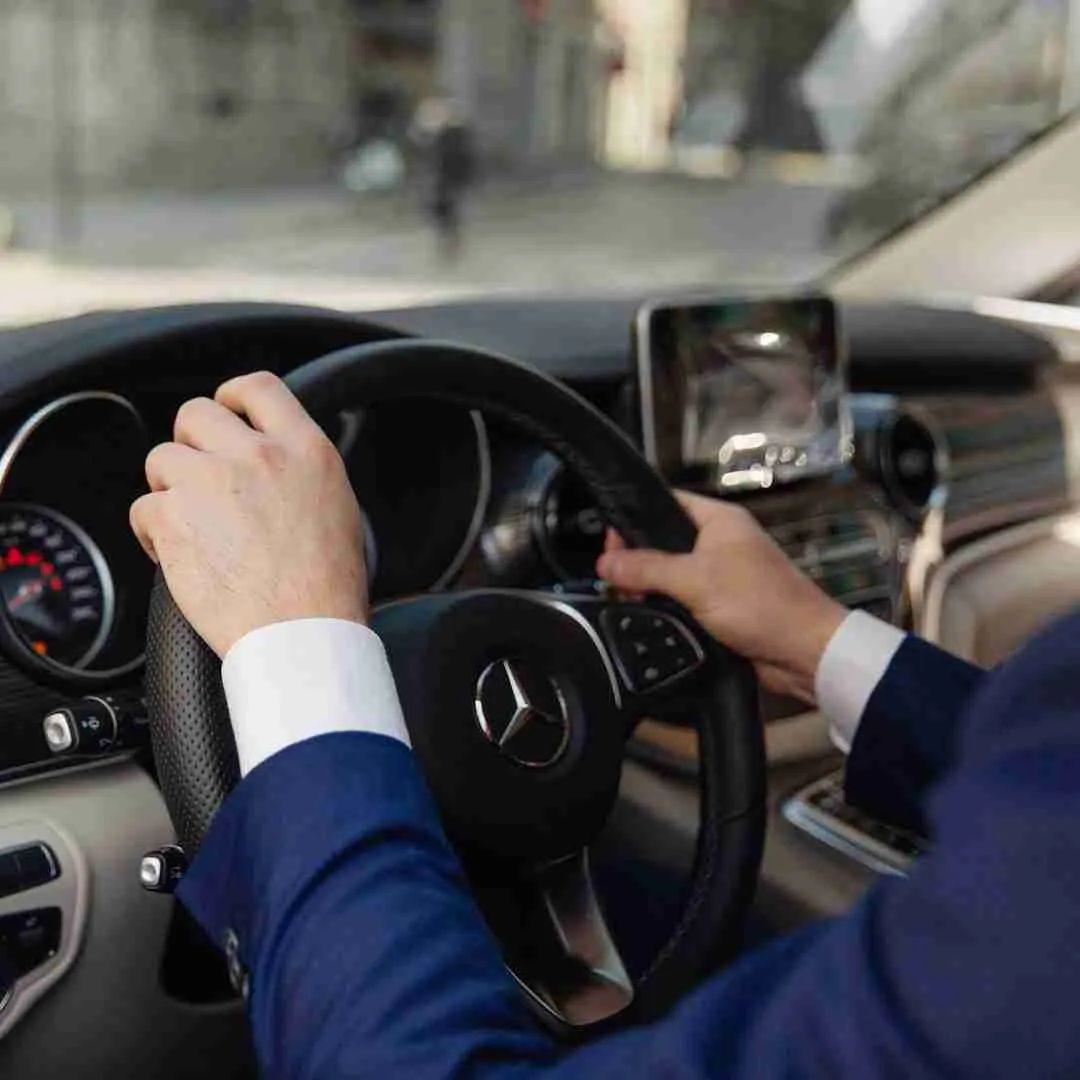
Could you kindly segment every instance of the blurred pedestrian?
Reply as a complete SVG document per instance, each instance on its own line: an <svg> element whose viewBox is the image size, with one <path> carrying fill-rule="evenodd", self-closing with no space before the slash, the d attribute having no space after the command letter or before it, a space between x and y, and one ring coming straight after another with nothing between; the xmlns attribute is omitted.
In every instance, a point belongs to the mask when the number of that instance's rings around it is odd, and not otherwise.
<svg viewBox="0 0 1080 1080"><path fill-rule="evenodd" d="M457 103L449 99L438 98L423 102L418 110L414 128L428 163L428 187L427 209L436 233L439 254L445 261L455 261L461 254L463 238L462 204L475 173L475 158L472 135L463 111Z"/></svg>

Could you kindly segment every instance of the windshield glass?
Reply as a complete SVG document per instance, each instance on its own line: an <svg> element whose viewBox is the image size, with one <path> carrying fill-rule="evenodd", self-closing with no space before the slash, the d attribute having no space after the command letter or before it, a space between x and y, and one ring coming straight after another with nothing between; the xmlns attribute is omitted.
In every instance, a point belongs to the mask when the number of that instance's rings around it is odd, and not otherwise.
<svg viewBox="0 0 1080 1080"><path fill-rule="evenodd" d="M1080 96L1080 2L1070 0L380 0L1 0L0 22L0 322L19 322L91 308L207 298L274 298L365 308L475 292L662 291L685 287L747 287L802 282L896 230L1010 155L1069 111Z"/></svg>

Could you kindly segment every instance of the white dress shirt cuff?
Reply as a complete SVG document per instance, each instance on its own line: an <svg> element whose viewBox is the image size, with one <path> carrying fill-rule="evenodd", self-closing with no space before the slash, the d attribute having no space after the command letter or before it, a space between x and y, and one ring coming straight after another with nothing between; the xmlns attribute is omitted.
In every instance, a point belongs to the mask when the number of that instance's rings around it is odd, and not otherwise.
<svg viewBox="0 0 1080 1080"><path fill-rule="evenodd" d="M843 753L848 754L869 700L906 637L904 632L864 612L856 610L850 613L834 634L824 652L816 674L815 687L819 708L830 723L830 738Z"/></svg>
<svg viewBox="0 0 1080 1080"><path fill-rule="evenodd" d="M318 618L271 624L248 633L229 650L222 665L222 678L243 776L283 748L315 736L335 732L355 731L382 734L410 745L395 685L381 640L366 626L344 620Z"/></svg>

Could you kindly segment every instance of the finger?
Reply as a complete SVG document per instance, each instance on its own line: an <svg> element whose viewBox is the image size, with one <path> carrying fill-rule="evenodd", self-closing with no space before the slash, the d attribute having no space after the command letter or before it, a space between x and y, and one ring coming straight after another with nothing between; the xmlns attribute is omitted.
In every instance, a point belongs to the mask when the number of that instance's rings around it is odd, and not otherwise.
<svg viewBox="0 0 1080 1080"><path fill-rule="evenodd" d="M609 527L605 533L604 551L607 552L613 551L624 550L628 547L620 534L614 529Z"/></svg>
<svg viewBox="0 0 1080 1080"><path fill-rule="evenodd" d="M224 406L208 398L203 397L188 400L179 408L174 424L174 441L199 450L238 456L255 436L250 428L241 418Z"/></svg>
<svg viewBox="0 0 1080 1080"><path fill-rule="evenodd" d="M258 372L235 378L221 385L215 395L215 400L234 413L245 417L252 427L267 434L286 436L313 429L321 434L321 430L281 379L269 372Z"/></svg>
<svg viewBox="0 0 1080 1080"><path fill-rule="evenodd" d="M693 593L694 573L693 563L687 555L677 555L655 550L623 550L606 553L600 557L597 566L599 576L621 591L633 593L662 593L683 601Z"/></svg>
<svg viewBox="0 0 1080 1080"><path fill-rule="evenodd" d="M129 522L138 541L147 555L155 564L159 562L153 538L159 519L161 494L153 493L141 496L133 502L129 512Z"/></svg>
<svg viewBox="0 0 1080 1080"><path fill-rule="evenodd" d="M715 515L719 509L726 505L719 500L678 489L674 493L676 498L682 507L699 527L703 526L707 520Z"/></svg>
<svg viewBox="0 0 1080 1080"><path fill-rule="evenodd" d="M208 457L205 453L190 446L173 442L160 444L152 449L148 455L145 464L146 478L152 492L160 492L176 486L205 471L208 463Z"/></svg>

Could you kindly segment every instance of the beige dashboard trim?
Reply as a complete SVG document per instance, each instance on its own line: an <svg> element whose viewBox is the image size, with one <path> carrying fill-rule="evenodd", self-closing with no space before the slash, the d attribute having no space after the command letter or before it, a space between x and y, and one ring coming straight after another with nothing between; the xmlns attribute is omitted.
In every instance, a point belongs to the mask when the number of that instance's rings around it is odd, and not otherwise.
<svg viewBox="0 0 1080 1080"><path fill-rule="evenodd" d="M917 629L919 635L934 643L941 643L944 604L947 591L960 574L983 561L1056 534L1064 524L1076 529L1080 536L1080 513L1065 513L1042 519L971 542L955 553L945 558L931 576Z"/></svg>
<svg viewBox="0 0 1080 1080"><path fill-rule="evenodd" d="M0 903L0 917L42 908L59 908L61 912L61 938L57 953L43 965L18 981L4 1008L0 1012L0 1040L44 994L69 971L80 951L88 915L89 893L89 870L84 855L69 833L47 817L20 820L0 825L0 850L42 843L47 844L56 857L60 873L55 880L44 885L6 897Z"/></svg>

